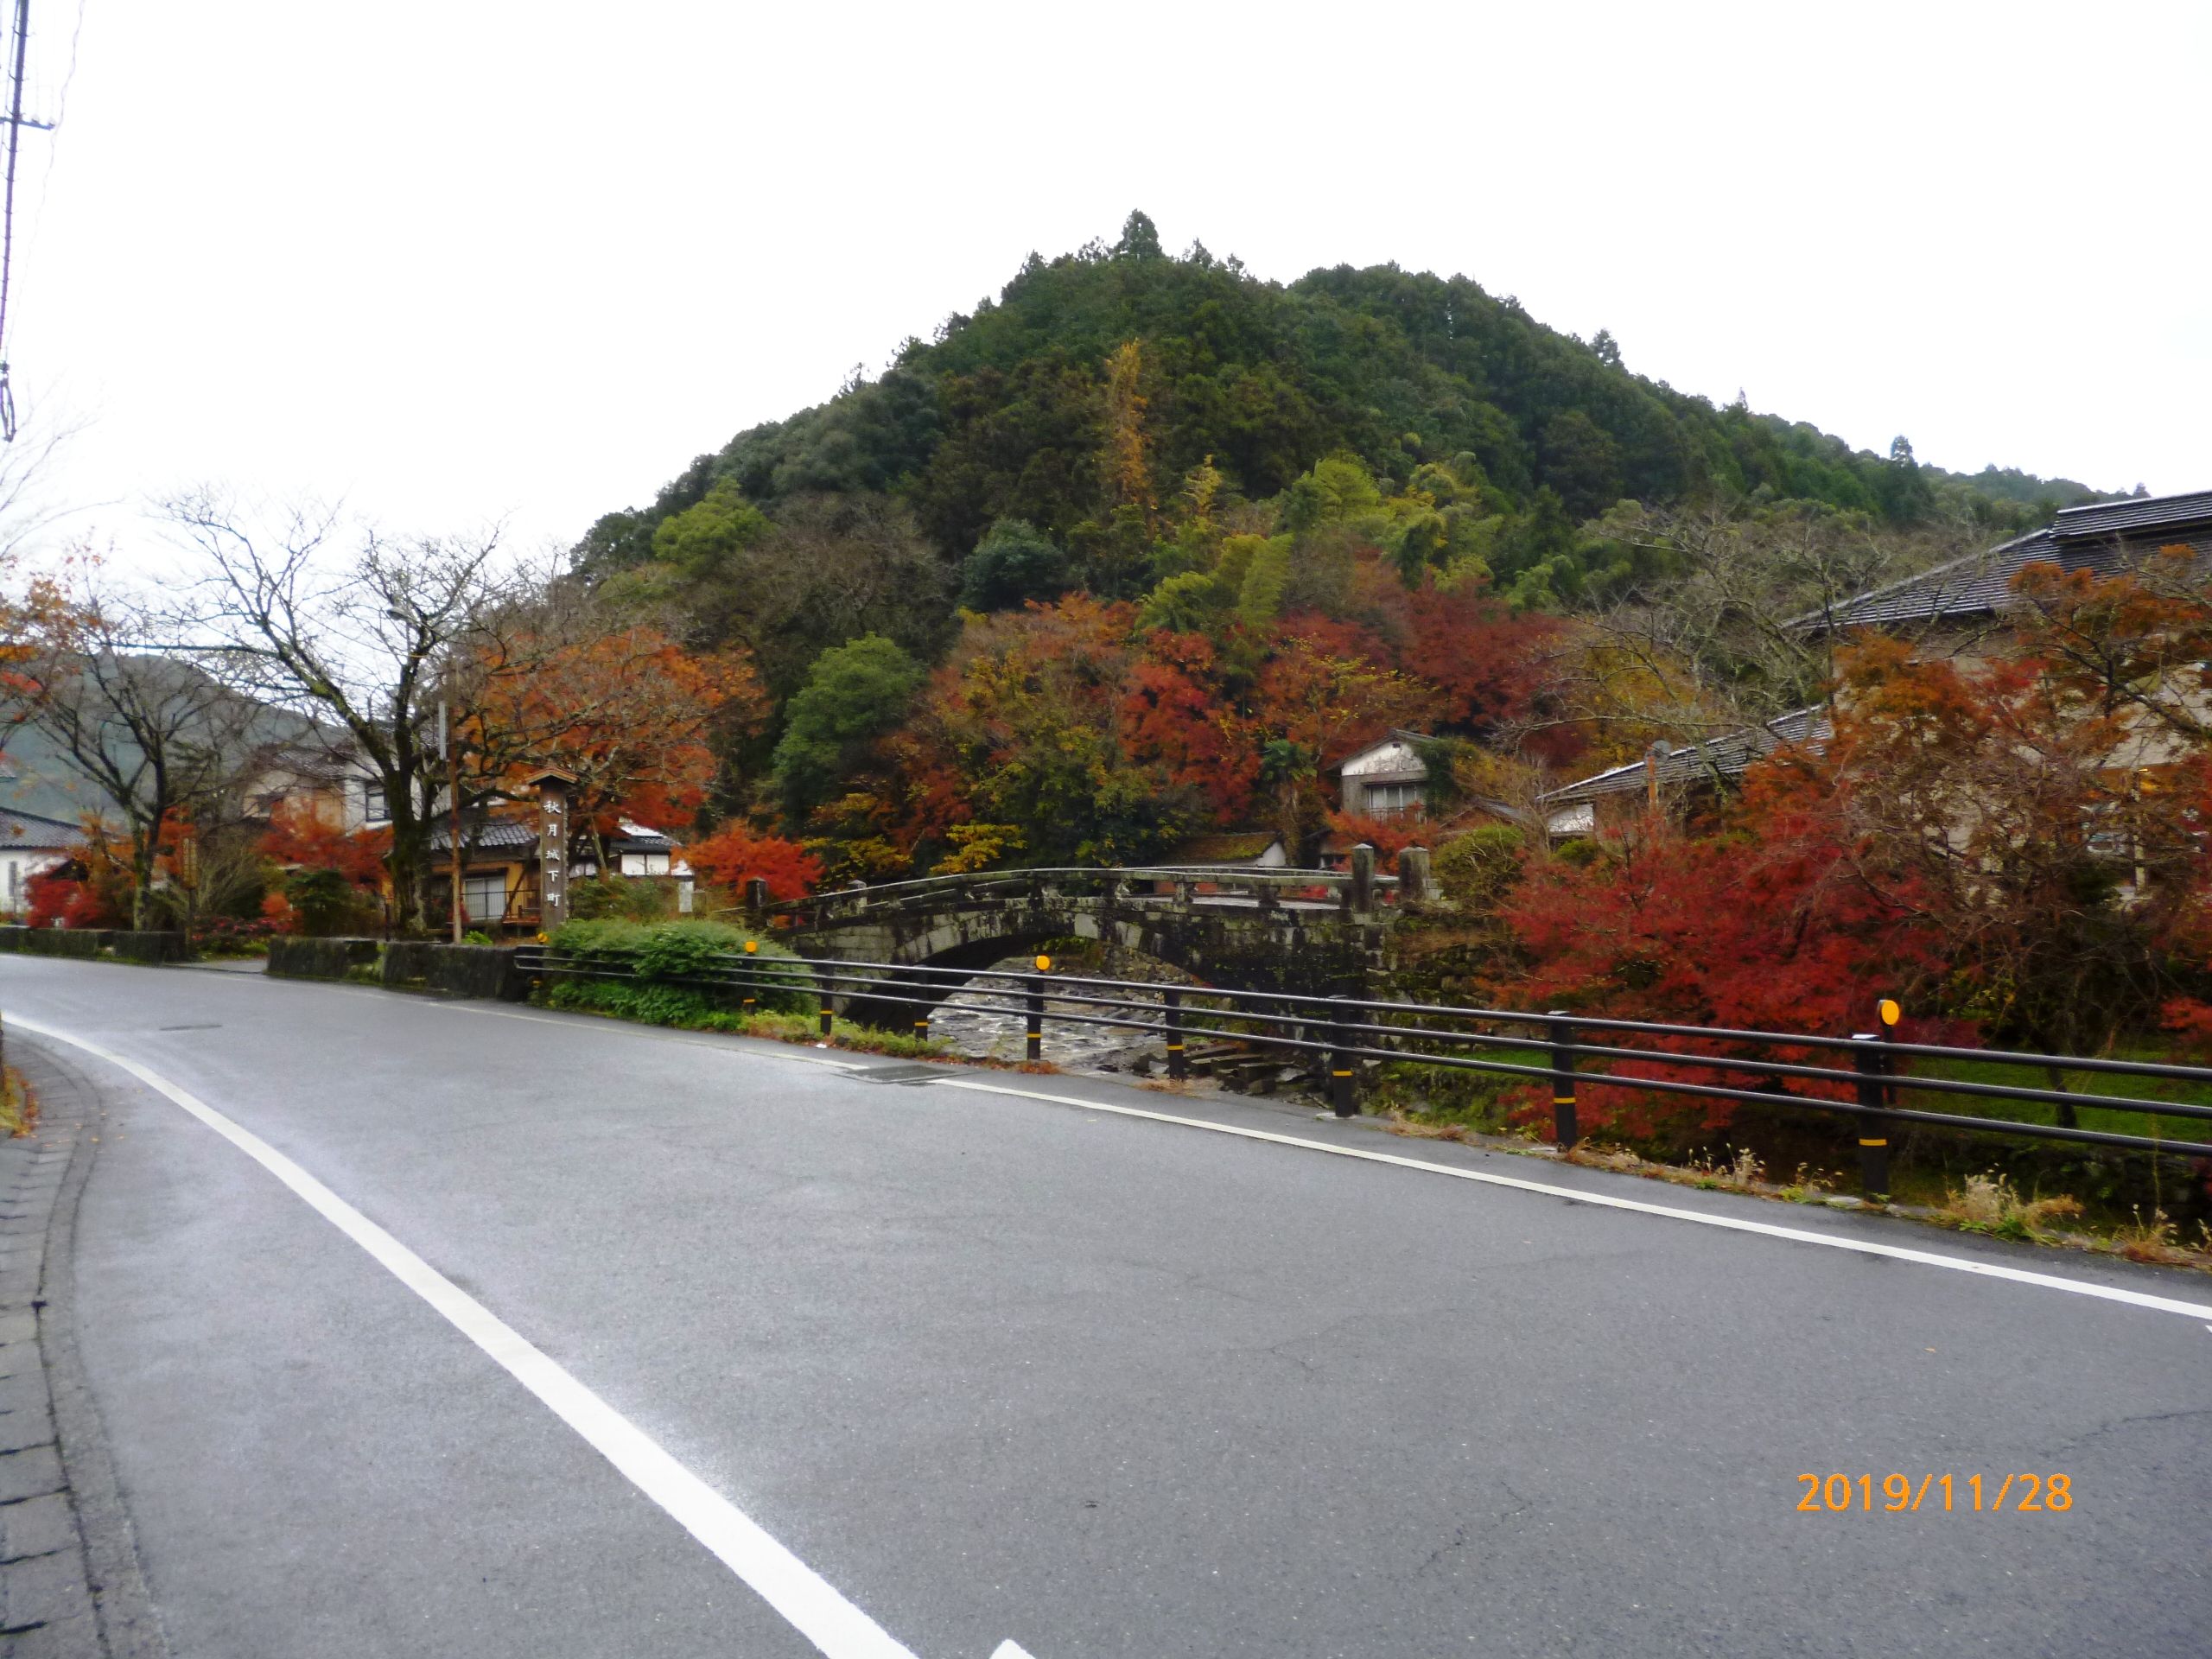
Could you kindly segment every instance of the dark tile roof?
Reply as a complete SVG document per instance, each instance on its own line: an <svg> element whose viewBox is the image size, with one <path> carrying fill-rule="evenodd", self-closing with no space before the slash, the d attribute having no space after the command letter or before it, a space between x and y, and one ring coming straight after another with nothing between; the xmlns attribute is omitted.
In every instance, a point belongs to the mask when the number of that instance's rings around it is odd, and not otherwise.
<svg viewBox="0 0 2212 1659"><path fill-rule="evenodd" d="M1834 734L1825 704L1783 715L1764 725L1673 749L1655 760L1658 780L1662 786L1677 786L1738 775L1752 762L1787 745L1806 744L1816 749ZM1648 787L1647 763L1641 759L1598 773L1537 798L1544 806L1569 804Z"/></svg>
<svg viewBox="0 0 2212 1659"><path fill-rule="evenodd" d="M73 846L84 838L80 825L43 817L0 809L0 849L22 850L58 850Z"/></svg>
<svg viewBox="0 0 2212 1659"><path fill-rule="evenodd" d="M1845 601L1827 613L1809 613L1792 625L1808 628L1860 626L1991 614L2005 601L2012 578L2028 563L2063 561L2058 543L2049 531L2044 529ZM2107 547L2087 549L2088 557L2069 568L2094 568L2102 575L2118 568L2118 550Z"/></svg>
<svg viewBox="0 0 2212 1659"><path fill-rule="evenodd" d="M2091 537L2122 536L2130 538L2196 530L2212 531L2212 490L2183 494L2096 503L2061 510L2055 516L2051 528L2063 542Z"/></svg>
<svg viewBox="0 0 2212 1659"><path fill-rule="evenodd" d="M608 838L607 844L609 853L638 852L671 852L676 844L671 838L658 831L641 828L638 831L622 833Z"/></svg>
<svg viewBox="0 0 2212 1659"><path fill-rule="evenodd" d="M464 824L461 839L464 849L474 851L534 850L539 839L536 823L517 819L490 820L473 827ZM441 851L450 847L449 823L440 821L430 833L429 847Z"/></svg>
<svg viewBox="0 0 2212 1659"><path fill-rule="evenodd" d="M2212 558L2212 491L2097 504L2060 511L2048 527L1847 600L1829 611L1808 613L1789 625L1807 631L1980 618L1995 614L2009 599L2012 580L2025 565L2040 562L2109 577L2135 565L2161 545L2188 544Z"/></svg>

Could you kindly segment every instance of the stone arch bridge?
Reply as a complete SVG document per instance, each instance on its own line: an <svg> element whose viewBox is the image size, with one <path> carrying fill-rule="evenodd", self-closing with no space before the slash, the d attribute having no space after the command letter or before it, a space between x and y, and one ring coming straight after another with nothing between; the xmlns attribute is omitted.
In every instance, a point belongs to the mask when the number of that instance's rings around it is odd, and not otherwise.
<svg viewBox="0 0 2212 1659"><path fill-rule="evenodd" d="M1397 875L1377 874L1372 848L1355 848L1350 871L1195 867L1024 870L942 877L830 892L791 905L769 905L758 887L748 895L747 912L801 957L914 968L982 969L1052 940L1073 937L1122 944L1176 967L1207 985L1238 989L1358 996L1387 966L1388 938L1403 902L1432 897L1427 852L1414 848L1401 855ZM858 995L840 1001L841 1012L871 1023L906 1025L914 1014ZM904 993L934 1002L956 991L960 981L931 976L911 980Z"/></svg>

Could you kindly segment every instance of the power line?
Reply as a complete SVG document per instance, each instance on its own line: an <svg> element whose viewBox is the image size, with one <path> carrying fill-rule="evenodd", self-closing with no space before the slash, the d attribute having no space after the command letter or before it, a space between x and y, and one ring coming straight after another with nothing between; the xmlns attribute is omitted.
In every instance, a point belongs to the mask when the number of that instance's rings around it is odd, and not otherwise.
<svg viewBox="0 0 2212 1659"><path fill-rule="evenodd" d="M10 71L10 96L5 167L4 200L0 201L0 441L12 442L16 435L16 419L6 358L7 308L12 261L15 196L21 137L25 123L22 112L28 39L29 0L15 0L14 46Z"/></svg>

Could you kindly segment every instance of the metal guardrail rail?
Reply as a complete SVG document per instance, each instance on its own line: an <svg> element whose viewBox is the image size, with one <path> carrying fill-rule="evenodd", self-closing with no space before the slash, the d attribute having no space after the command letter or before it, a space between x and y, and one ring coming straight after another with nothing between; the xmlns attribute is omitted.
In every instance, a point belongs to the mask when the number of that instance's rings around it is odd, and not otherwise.
<svg viewBox="0 0 2212 1659"><path fill-rule="evenodd" d="M1357 1071L1362 1060L1410 1063L1518 1077L1551 1087L1555 1139L1563 1149L1580 1138L1577 1110L1585 1089L1646 1090L1832 1113L1856 1120L1866 1191L1886 1194L1891 1133L1904 1123L2212 1159L2212 1142L2080 1128L2082 1110L2118 1110L2194 1122L2212 1122L2212 1104L1910 1073L1915 1062L1956 1061L2199 1085L2212 1102L2212 1068L1895 1041L1896 1004L1883 1002L1877 1031L1844 1036L1677 1025L1539 1012L1149 983L1044 971L977 970L730 953L702 972L665 982L739 993L748 1007L764 989L810 992L821 1000L821 1033L830 1035L833 999L914 1009L913 1029L925 1035L931 1012L952 991L1025 1018L1028 1058L1038 1061L1046 1022L1097 1026L1163 1037L1170 1078L1185 1077L1188 1039L1204 1038L1315 1057L1327 1074L1332 1109L1344 1117L1357 1115ZM2056 1123L1961 1115L1898 1103L1905 1094L2056 1104ZM535 978L637 978L620 963L524 949L518 966ZM1484 1056L1496 1048L1545 1050L1546 1064L1535 1065Z"/></svg>

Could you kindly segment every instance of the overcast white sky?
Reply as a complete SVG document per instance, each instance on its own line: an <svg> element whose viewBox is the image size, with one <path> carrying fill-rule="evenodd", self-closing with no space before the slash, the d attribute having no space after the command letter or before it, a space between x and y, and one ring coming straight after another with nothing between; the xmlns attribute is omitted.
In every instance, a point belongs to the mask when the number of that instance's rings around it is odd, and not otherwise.
<svg viewBox="0 0 2212 1659"><path fill-rule="evenodd" d="M268 496L340 496L394 530L435 530L505 516L524 541L573 540L601 511L644 501L695 454L810 403L1004 283L1027 253L1069 251L1143 207L1175 250L1194 239L1281 281L1339 261L1466 273L1561 330L1613 329L1632 369L1815 423L1867 448L1906 433L1923 460L1971 471L1989 461L2158 493L2212 486L2212 191L2204 90L2212 65L2212 5L1267 5L761 6L699 3L275 3L33 0L35 112L49 117L69 73L60 130L27 137L10 351L22 400L89 417L63 481L98 527L152 566L149 495L202 480Z"/></svg>

